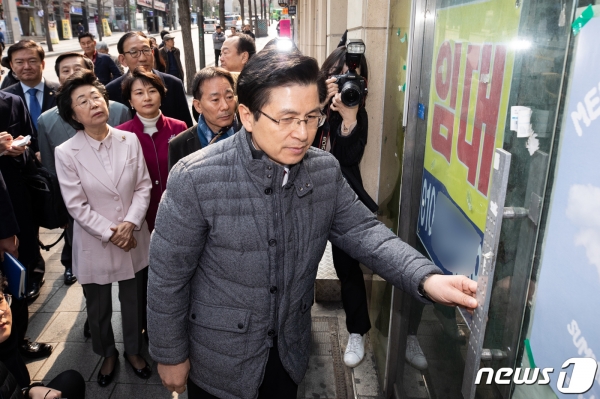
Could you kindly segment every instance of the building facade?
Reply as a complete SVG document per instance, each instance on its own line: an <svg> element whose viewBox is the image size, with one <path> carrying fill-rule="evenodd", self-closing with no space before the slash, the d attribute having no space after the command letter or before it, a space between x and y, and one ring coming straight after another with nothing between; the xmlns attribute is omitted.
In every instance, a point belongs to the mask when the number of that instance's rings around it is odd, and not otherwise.
<svg viewBox="0 0 600 399"><path fill-rule="evenodd" d="M378 217L407 242L428 256L448 274L464 274L478 281L480 306L473 315L440 306L421 306L376 275L368 276L372 327L370 331L381 387L386 398L563 398L568 386L558 378L560 370L574 377L566 361L571 358L595 359L600 350L600 324L587 304L600 303L600 221L589 216L600 210L600 177L593 154L600 146L597 134L600 98L596 78L586 81L600 60L597 38L600 32L600 7L589 1L495 0L298 0L293 24L294 39L301 51L322 63L347 29L349 38L364 40L369 71L367 109L369 117L369 140L360 168L366 189L379 205ZM405 361L407 336L415 336L428 362L427 369L419 371ZM600 397L597 373L589 388L574 397L588 399ZM552 368L548 383L540 382L535 370ZM508 378L486 378L503 368L509 369ZM520 382L530 370L531 384Z"/></svg>

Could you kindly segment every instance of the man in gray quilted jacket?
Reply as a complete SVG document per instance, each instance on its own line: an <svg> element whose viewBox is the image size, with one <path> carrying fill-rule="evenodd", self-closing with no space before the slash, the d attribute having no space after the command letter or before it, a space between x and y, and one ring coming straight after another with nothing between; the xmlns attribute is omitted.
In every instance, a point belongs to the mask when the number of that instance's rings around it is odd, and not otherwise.
<svg viewBox="0 0 600 399"><path fill-rule="evenodd" d="M238 81L239 114L244 128L233 136L183 158L171 170L167 188L160 205L151 244L148 295L148 324L151 354L164 384L169 390L181 393L187 388L189 398L287 399L296 397L297 387L305 375L309 357L311 314L317 268L328 240L393 284L423 301L475 308L476 283L463 276L445 276L428 260L393 234L364 206L342 176L338 162L328 153L311 147L317 129L323 121L319 104L325 99L326 88L315 59L296 53L282 54L266 49L254 56L242 72Z"/></svg>

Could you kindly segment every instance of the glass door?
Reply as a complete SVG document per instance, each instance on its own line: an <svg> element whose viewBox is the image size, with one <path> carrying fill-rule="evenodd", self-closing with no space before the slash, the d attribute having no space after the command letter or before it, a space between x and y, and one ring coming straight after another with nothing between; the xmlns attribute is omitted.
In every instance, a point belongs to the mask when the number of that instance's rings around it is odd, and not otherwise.
<svg viewBox="0 0 600 399"><path fill-rule="evenodd" d="M478 366L467 362L467 352L472 333L481 335L484 350L480 360L482 368L520 367L526 347L521 339L522 329L528 322L535 284L536 247L540 231L544 229L543 209L553 183L546 178L553 159L553 144L560 134L560 99L564 86L574 5L571 0L558 2L507 0L472 1L462 0L428 0L422 13L414 17L424 19L422 69L418 84L418 93L411 97L408 129L414 129L425 138L416 151L423 151L421 180L412 182L420 187L418 219L416 229L420 249L448 274L463 274L477 280L482 273L482 253L488 209L498 206L489 198L494 179L494 154L499 147L511 155L505 203L499 205L504 212L497 251L492 255L496 266L491 285L490 307L487 322L481 331L471 331L466 321L456 309L439 306L421 306L413 302L406 322L408 335L402 386L406 397L453 398L474 397L475 390L463 390L465 373L477 372ZM512 385L489 384L476 390L477 398L511 398Z"/></svg>

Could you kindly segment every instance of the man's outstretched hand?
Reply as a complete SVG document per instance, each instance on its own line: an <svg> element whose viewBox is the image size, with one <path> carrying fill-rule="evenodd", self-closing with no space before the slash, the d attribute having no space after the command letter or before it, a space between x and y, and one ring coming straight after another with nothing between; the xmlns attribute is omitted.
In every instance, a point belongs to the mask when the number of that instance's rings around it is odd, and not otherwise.
<svg viewBox="0 0 600 399"><path fill-rule="evenodd" d="M440 275L436 274L430 276L425 282L423 286L423 290L432 301L449 306L459 306L465 308L471 313L478 305L476 298L477 283L465 276L457 275Z"/></svg>

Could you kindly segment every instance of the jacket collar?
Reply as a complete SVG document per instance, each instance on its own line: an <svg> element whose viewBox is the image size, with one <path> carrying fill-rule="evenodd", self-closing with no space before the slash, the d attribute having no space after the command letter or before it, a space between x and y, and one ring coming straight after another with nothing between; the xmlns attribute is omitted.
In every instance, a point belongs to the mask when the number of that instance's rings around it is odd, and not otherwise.
<svg viewBox="0 0 600 399"><path fill-rule="evenodd" d="M255 182L265 187L282 187L283 179L284 167L274 162L262 151L254 149L251 140L251 133L242 128L234 137L242 162ZM310 175L304 161L308 156L308 152L302 161L294 165L289 165L289 173L288 180L284 188L289 188L294 187L298 196L302 197L312 191L313 185Z"/></svg>
<svg viewBox="0 0 600 399"><path fill-rule="evenodd" d="M142 122L139 118L137 112L132 120L132 130L134 130L134 132L138 132L143 133L144 127ZM165 120L164 115L161 111L160 114L156 124L157 131L160 132L163 128L165 124Z"/></svg>

